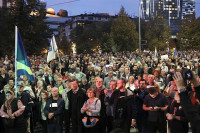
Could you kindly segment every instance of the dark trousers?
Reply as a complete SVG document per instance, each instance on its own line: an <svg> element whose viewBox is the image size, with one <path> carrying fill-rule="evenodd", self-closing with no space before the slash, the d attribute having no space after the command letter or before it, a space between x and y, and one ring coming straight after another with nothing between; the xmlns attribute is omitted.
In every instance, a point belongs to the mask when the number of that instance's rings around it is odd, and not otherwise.
<svg viewBox="0 0 200 133"><path fill-rule="evenodd" d="M152 122L148 121L148 133L157 133L155 132L159 131L159 133L166 133L166 125L165 121L161 122Z"/></svg>
<svg viewBox="0 0 200 133"><path fill-rule="evenodd" d="M43 129L43 133L47 133L47 121L45 120L41 120L41 124Z"/></svg>
<svg viewBox="0 0 200 133"><path fill-rule="evenodd" d="M110 133L113 129L113 117L111 116L107 116L107 124L106 122L107 128L107 133Z"/></svg>
<svg viewBox="0 0 200 133"><path fill-rule="evenodd" d="M47 125L47 129L48 133L62 133L62 124L57 123L53 123L49 124L49 122Z"/></svg>
<svg viewBox="0 0 200 133"><path fill-rule="evenodd" d="M139 133L147 133L147 116L144 114L137 114L136 122L138 130L139 130Z"/></svg>
<svg viewBox="0 0 200 133"><path fill-rule="evenodd" d="M69 110L65 110L64 114L65 118L64 117L65 129L65 133L70 133L70 117Z"/></svg>
<svg viewBox="0 0 200 133"><path fill-rule="evenodd" d="M122 129L123 131L123 133L130 133L131 121L131 119L114 119L113 124L113 128L116 129Z"/></svg>
<svg viewBox="0 0 200 133"><path fill-rule="evenodd" d="M3 119L4 118L0 117L0 124L1 122L0 127L0 131L3 133L4 131L4 125L1 123L3 123Z"/></svg>
<svg viewBox="0 0 200 133"><path fill-rule="evenodd" d="M85 126L84 130L84 133L102 133L100 127L100 123L98 121L97 123L94 127L86 128Z"/></svg>
<svg viewBox="0 0 200 133"><path fill-rule="evenodd" d="M76 119L72 118L72 133L79 133L83 132L82 129L83 131L83 126L82 121L77 119L76 117Z"/></svg>

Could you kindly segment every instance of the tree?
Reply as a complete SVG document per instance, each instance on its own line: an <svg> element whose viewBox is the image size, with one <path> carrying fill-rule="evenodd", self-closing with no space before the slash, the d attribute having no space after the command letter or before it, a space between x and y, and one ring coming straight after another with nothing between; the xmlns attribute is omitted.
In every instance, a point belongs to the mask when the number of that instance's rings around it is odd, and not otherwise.
<svg viewBox="0 0 200 133"><path fill-rule="evenodd" d="M184 18L180 25L180 30L179 30L177 38L179 43L178 44L180 48L185 50L188 49L192 49L190 48L194 49L199 48L200 36L200 18L196 19L194 13L193 15L189 15Z"/></svg>
<svg viewBox="0 0 200 133"><path fill-rule="evenodd" d="M65 36L63 36L60 42L58 47L60 47L58 48L62 50L64 54L70 54L71 50L72 51L70 42L67 41L67 37Z"/></svg>
<svg viewBox="0 0 200 133"><path fill-rule="evenodd" d="M79 25L74 29L72 30L71 35L71 41L77 44L77 52L80 53L87 53L100 52L98 51L99 46L105 49L104 46L108 45L106 44L108 43L104 41L106 37L105 38L105 34L110 34L110 32L111 22L94 22L92 23L87 23L83 26Z"/></svg>
<svg viewBox="0 0 200 133"><path fill-rule="evenodd" d="M1 27L0 36L1 36L0 43L4 47L4 51L0 51L4 54L10 54L14 52L15 36L15 25L17 25L21 35L24 46L28 55L33 54L39 54L43 48L46 48L49 44L48 40L50 33L48 27L44 21L44 20L46 16L46 8L44 4L41 4L39 0L8 0L9 3L10 1L10 6L7 8L1 8L0 11L1 17L0 15L1 23Z"/></svg>
<svg viewBox="0 0 200 133"><path fill-rule="evenodd" d="M136 26L133 21L129 18L127 13L125 11L124 7L122 6L119 13L118 12L118 17L117 19L113 21L111 29L111 38L113 39L114 45L112 44L114 48L117 51L132 51L136 49L138 42L138 34L136 30ZM111 42L113 41L111 40L110 40Z"/></svg>
<svg viewBox="0 0 200 133"><path fill-rule="evenodd" d="M149 22L146 22L146 24L145 39L146 39L148 43L148 47L150 50L154 50L155 48L155 47L160 50L164 50L165 49L169 46L170 38L170 28L166 23L166 22L163 18L163 17L158 15L156 18L149 20Z"/></svg>

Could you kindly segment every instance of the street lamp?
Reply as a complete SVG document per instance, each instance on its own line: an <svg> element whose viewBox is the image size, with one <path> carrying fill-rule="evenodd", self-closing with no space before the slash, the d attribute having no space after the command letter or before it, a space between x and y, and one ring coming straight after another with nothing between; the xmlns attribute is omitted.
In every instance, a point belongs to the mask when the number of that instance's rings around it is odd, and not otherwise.
<svg viewBox="0 0 200 133"><path fill-rule="evenodd" d="M141 52L141 28L140 19L140 15L141 7L140 9L142 2L143 1L139 0L139 52Z"/></svg>

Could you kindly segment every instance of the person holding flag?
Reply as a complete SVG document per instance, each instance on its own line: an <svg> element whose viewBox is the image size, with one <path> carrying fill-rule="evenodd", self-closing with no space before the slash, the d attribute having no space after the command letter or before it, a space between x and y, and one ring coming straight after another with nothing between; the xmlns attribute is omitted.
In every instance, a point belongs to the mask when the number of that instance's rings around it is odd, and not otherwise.
<svg viewBox="0 0 200 133"><path fill-rule="evenodd" d="M24 85L25 85L24 81L21 80L19 92L20 90L20 93L18 93L17 84L17 80L20 80L20 77L24 75L26 75L30 81L34 81L34 77L32 72L31 70L30 63L27 57L27 55L25 51L21 37L17 27L16 25L15 30L15 76L15 97L18 98L18 94L20 94L20 98L24 106L26 106L25 110L23 114L25 121L27 122L25 126L27 126L27 132L30 132L30 118L31 110L33 102L31 97L29 93L24 92Z"/></svg>

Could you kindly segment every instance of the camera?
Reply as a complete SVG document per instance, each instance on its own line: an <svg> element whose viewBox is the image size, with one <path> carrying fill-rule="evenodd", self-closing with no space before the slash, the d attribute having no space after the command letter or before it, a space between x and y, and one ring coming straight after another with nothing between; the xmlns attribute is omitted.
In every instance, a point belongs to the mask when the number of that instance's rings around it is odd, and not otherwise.
<svg viewBox="0 0 200 133"><path fill-rule="evenodd" d="M150 107L152 111L153 109L154 111L154 107Z"/></svg>
<svg viewBox="0 0 200 133"><path fill-rule="evenodd" d="M193 78L192 73L193 72L189 69L185 70L187 71L181 71L181 74L184 81L189 80L191 80ZM173 81L173 79L174 73L172 72L168 72L169 76L168 79L169 77L169 81Z"/></svg>

